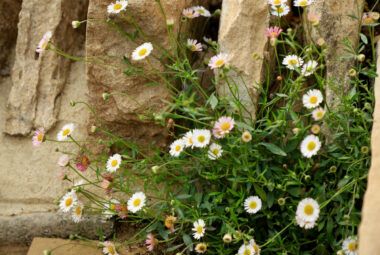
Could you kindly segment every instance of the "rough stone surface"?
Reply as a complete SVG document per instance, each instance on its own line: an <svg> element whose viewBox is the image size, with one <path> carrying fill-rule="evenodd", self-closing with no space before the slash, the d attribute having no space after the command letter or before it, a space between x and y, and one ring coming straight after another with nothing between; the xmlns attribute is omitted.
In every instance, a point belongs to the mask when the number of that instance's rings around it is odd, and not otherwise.
<svg viewBox="0 0 380 255"><path fill-rule="evenodd" d="M339 57L348 54L344 51L345 46L340 43L347 37L351 42L354 48L355 48L358 43L359 37L359 21L346 16L352 14L360 18L363 4L363 1L359 0L336 0L324 1L318 0L307 8L308 13L315 13L320 19L320 24L319 26L322 37L326 42L329 52L325 59L327 64L326 69L326 79L328 83L326 87L326 101L330 108L333 108L339 104L339 98L342 94L346 94L350 87L348 82L350 78L348 72L354 62L354 59L344 60L340 60ZM316 42L320 37L317 31L313 28L312 37Z"/></svg>
<svg viewBox="0 0 380 255"><path fill-rule="evenodd" d="M52 31L53 35L52 41L56 42L61 49L70 54L73 50L80 40L78 34L71 26L71 21L85 18L87 1L64 0L41 0L39 1L23 1L19 18L15 62L12 72L12 79L13 85L8 100L6 125L4 131L11 135L29 135L34 128L41 126L48 130L56 124L60 101L60 95L65 84L68 76L70 60L49 51L42 52L38 57L35 51L38 44L45 32Z"/></svg>
<svg viewBox="0 0 380 255"><path fill-rule="evenodd" d="M5 66L8 55L9 55L10 49L13 45L16 39L17 35L17 27L18 15L21 8L21 0L2 0L0 3L0 35L1 33L0 42L0 70ZM6 74L2 72L1 74Z"/></svg>
<svg viewBox="0 0 380 255"><path fill-rule="evenodd" d="M127 76L123 73L125 66L123 56L130 58L133 51L140 44L151 39L144 40L141 36L137 36L138 44L122 37L118 31L110 30L106 24L98 22L88 23L87 29L86 52L87 56L101 56L106 52L110 55L119 57L107 60L108 63L122 66L122 69L107 67L95 64L87 64L87 77L88 87L91 92L89 102L107 126L117 133L146 145L154 141L159 145L165 145L167 138L165 130L151 122L140 120L136 114L145 114L147 109L158 112L165 106L161 99L167 99L169 94L164 84L152 86L146 86L152 81L136 76ZM127 8L144 32L165 48L171 48L166 31L166 23L160 11L158 4L153 0L130 0ZM177 31L183 9L198 4L199 0L183 0L179 1L161 0L167 19L175 22L172 30ZM89 8L88 17L94 19L107 19L107 7L113 0L91 0ZM124 32L132 33L136 30L126 22L115 17L116 22L123 25ZM105 102L102 97L102 93L114 93L120 92L129 96L114 95ZM162 70L162 66L153 57L149 56L151 63L158 69ZM132 60L132 64L142 64L149 70L149 64L145 59L137 63ZM155 47L152 53L159 57L161 52ZM89 119L89 125L93 125L93 119ZM201 4L206 5L205 0Z"/></svg>
<svg viewBox="0 0 380 255"><path fill-rule="evenodd" d="M255 53L262 58L266 57L267 39L264 33L269 24L268 0L262 0L255 1L247 0L224 0L222 4L222 9L219 32L219 39L220 49L222 53L228 54L228 61L241 75L244 81L233 71L229 71L229 76L237 83L238 89L238 95L242 104L246 106L252 117L255 118L255 103L257 102L258 94L256 88L260 86L265 70L265 66L263 61L254 61L252 57L253 53ZM219 79L218 93L223 96L232 97L228 84Z"/></svg>
<svg viewBox="0 0 380 255"><path fill-rule="evenodd" d="M16 217L8 216L0 216L0 242L10 241L17 242L30 242L35 237L59 237L68 238L70 234L74 234L76 233L87 238L94 239L98 238L99 233L98 230L101 229L103 236L110 236L114 229L114 225L113 221L105 221L103 217L91 215L92 216L84 216L84 219L78 223L73 222L70 214L58 212L46 212L44 213L36 213L21 215Z"/></svg>
<svg viewBox="0 0 380 255"><path fill-rule="evenodd" d="M379 233L380 226L379 222L380 200L379 192L380 182L380 146L379 148L380 140L380 78L377 77L374 84L375 92L375 107L373 115L374 121L371 137L371 165L368 177L367 189L364 198L361 223L359 229L359 254L375 254L379 253L380 247L380 231ZM380 43L377 46L377 73L380 73Z"/></svg>

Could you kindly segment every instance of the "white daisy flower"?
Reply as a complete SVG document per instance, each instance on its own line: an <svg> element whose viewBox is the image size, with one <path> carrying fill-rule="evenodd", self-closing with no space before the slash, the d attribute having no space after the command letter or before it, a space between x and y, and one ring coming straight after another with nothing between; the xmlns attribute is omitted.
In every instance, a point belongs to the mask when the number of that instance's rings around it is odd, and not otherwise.
<svg viewBox="0 0 380 255"><path fill-rule="evenodd" d="M304 220L300 217L296 215L295 220L296 218L296 223L302 228L307 229L311 229L315 227L317 225L315 221L306 221Z"/></svg>
<svg viewBox="0 0 380 255"><path fill-rule="evenodd" d="M344 240L342 246L343 252L344 250L345 255L357 255L358 253L358 246L357 237L350 236Z"/></svg>
<svg viewBox="0 0 380 255"><path fill-rule="evenodd" d="M73 208L72 214L72 218L75 223L77 223L81 221L82 219L83 212L83 208L84 208L82 203L80 202L78 202Z"/></svg>
<svg viewBox="0 0 380 255"><path fill-rule="evenodd" d="M171 156L178 157L184 148L185 147L185 143L183 139L179 139L175 141L170 145L170 152L169 152Z"/></svg>
<svg viewBox="0 0 380 255"><path fill-rule="evenodd" d="M238 253L238 255L254 255L255 253L255 251L251 245L248 245L244 244L239 248Z"/></svg>
<svg viewBox="0 0 380 255"><path fill-rule="evenodd" d="M114 172L119 168L122 161L121 155L117 154L114 154L108 159L106 169L107 167L107 171L112 172Z"/></svg>
<svg viewBox="0 0 380 255"><path fill-rule="evenodd" d="M290 7L285 4L281 5L280 7L276 7L272 6L272 10L271 13L272 15L281 17L286 16L290 11Z"/></svg>
<svg viewBox="0 0 380 255"><path fill-rule="evenodd" d="M315 72L313 71L315 71L318 64L317 62L313 60L310 60L303 65L301 72L304 76L309 76Z"/></svg>
<svg viewBox="0 0 380 255"><path fill-rule="evenodd" d="M317 121L322 119L324 116L326 112L326 110L324 108L320 107L315 109L314 109L312 113L312 117Z"/></svg>
<svg viewBox="0 0 380 255"><path fill-rule="evenodd" d="M222 151L223 153L222 146L218 145L219 144L212 143L209 148L208 154L208 158L212 160L216 160L218 158L222 156Z"/></svg>
<svg viewBox="0 0 380 255"><path fill-rule="evenodd" d="M258 212L261 208L262 207L262 203L261 199L257 196L251 196L247 198L246 198L244 202L244 206L246 211L250 214L254 214Z"/></svg>
<svg viewBox="0 0 380 255"><path fill-rule="evenodd" d="M81 180L73 184L72 189L72 190L76 192L77 190L78 192L79 187L80 187L85 183L84 180Z"/></svg>
<svg viewBox="0 0 380 255"><path fill-rule="evenodd" d="M268 0L268 4L270 4L272 6L280 6L287 3L287 0Z"/></svg>
<svg viewBox="0 0 380 255"><path fill-rule="evenodd" d="M106 242L101 243L104 247L103 246L103 250L102 250L105 255L118 255L118 254L115 247L114 243L110 241L106 241Z"/></svg>
<svg viewBox="0 0 380 255"><path fill-rule="evenodd" d="M133 213L135 213L140 210L145 206L146 196L143 192L136 192L130 199L128 202L128 210L132 212Z"/></svg>
<svg viewBox="0 0 380 255"><path fill-rule="evenodd" d="M187 18L192 19L200 16L200 13L199 13L193 10L195 9L192 8L187 8L189 9L184 9L182 12L183 16Z"/></svg>
<svg viewBox="0 0 380 255"><path fill-rule="evenodd" d="M294 6L299 7L304 7L308 6L314 2L314 0L294 0Z"/></svg>
<svg viewBox="0 0 380 255"><path fill-rule="evenodd" d="M250 239L249 241L250 247L251 245L255 252L254 254L256 255L259 255L261 251L260 247L257 245L254 239Z"/></svg>
<svg viewBox="0 0 380 255"><path fill-rule="evenodd" d="M75 124L72 123L64 125L60 132L57 135L57 139L58 141L62 141L66 140L69 135L71 135L74 129L74 125Z"/></svg>
<svg viewBox="0 0 380 255"><path fill-rule="evenodd" d="M202 6L195 6L191 8L195 11L193 12L199 13L199 15L206 17L211 17L211 13L206 9Z"/></svg>
<svg viewBox="0 0 380 255"><path fill-rule="evenodd" d="M297 67L299 68L303 63L303 59L295 55L287 55L283 60L282 64L286 66L289 69L294 70L296 66Z"/></svg>
<svg viewBox="0 0 380 255"><path fill-rule="evenodd" d="M146 58L150 54L153 49L153 45L149 42L145 43L135 49L132 54L132 59L136 61L139 60Z"/></svg>
<svg viewBox="0 0 380 255"><path fill-rule="evenodd" d="M188 39L187 42L187 46L190 50L194 52L197 51L202 51L202 45L201 43L197 43L197 40L193 39Z"/></svg>
<svg viewBox="0 0 380 255"><path fill-rule="evenodd" d="M309 90L306 94L303 95L303 104L306 108L311 109L317 107L323 100L323 96L320 90L315 89L311 89L313 90Z"/></svg>
<svg viewBox="0 0 380 255"><path fill-rule="evenodd" d="M119 200L113 199L106 203L104 204L105 210L103 212L103 216L108 219L114 217L112 216L117 215L117 212L115 211L117 203L118 204L120 204Z"/></svg>
<svg viewBox="0 0 380 255"><path fill-rule="evenodd" d="M193 131L188 131L184 136L182 139L183 139L185 147L193 147L194 143L193 145Z"/></svg>
<svg viewBox="0 0 380 255"><path fill-rule="evenodd" d="M64 212L69 212L77 203L77 197L75 192L71 191L71 192L66 193L64 197L61 199L60 204L60 209Z"/></svg>
<svg viewBox="0 0 380 255"><path fill-rule="evenodd" d="M207 250L207 245L204 243L198 243L195 248L195 251L198 253L205 253Z"/></svg>
<svg viewBox="0 0 380 255"><path fill-rule="evenodd" d="M316 222L319 216L320 210L319 205L317 201L311 198L305 198L299 202L298 207L297 205L296 216L300 219L306 223L311 222Z"/></svg>
<svg viewBox="0 0 380 255"><path fill-rule="evenodd" d="M209 62L208 67L209 65L211 69L213 69L217 68L222 67L222 66L227 64L227 59L228 55L226 54L221 53L217 55L212 57Z"/></svg>
<svg viewBox="0 0 380 255"><path fill-rule="evenodd" d="M198 147L202 148L206 147L209 143L211 138L211 133L209 130L203 129L194 129L193 132L193 136L192 140L194 144L194 147Z"/></svg>
<svg viewBox="0 0 380 255"><path fill-rule="evenodd" d="M204 236L205 232L205 223L202 219L198 219L200 220L194 222L193 224L194 228L192 230L194 231L193 236L194 238L198 240L202 237Z"/></svg>
<svg viewBox="0 0 380 255"><path fill-rule="evenodd" d="M300 148L301 152L306 158L310 158L315 155L317 154L321 147L321 143L318 137L314 135L307 135L309 136L305 137L301 143Z"/></svg>
<svg viewBox="0 0 380 255"><path fill-rule="evenodd" d="M212 39L205 36L204 35L203 39L207 44L212 45L213 44L213 40Z"/></svg>
<svg viewBox="0 0 380 255"><path fill-rule="evenodd" d="M128 2L126 1L116 1L116 3L112 3L109 5L108 5L107 9L108 13L118 13L124 10L125 10L128 5Z"/></svg>
<svg viewBox="0 0 380 255"><path fill-rule="evenodd" d="M36 50L37 53L40 53L45 50L48 45L48 43L50 40L52 36L52 32L51 31L47 31L49 32L46 32L41 40L38 45L38 48Z"/></svg>

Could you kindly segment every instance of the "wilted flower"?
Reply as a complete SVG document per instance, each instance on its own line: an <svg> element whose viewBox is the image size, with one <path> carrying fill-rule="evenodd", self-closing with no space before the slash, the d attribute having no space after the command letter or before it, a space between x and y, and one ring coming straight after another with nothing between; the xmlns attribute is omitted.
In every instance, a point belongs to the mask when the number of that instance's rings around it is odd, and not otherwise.
<svg viewBox="0 0 380 255"><path fill-rule="evenodd" d="M319 45L321 47L325 45L325 40L323 38L319 38L317 41L317 45Z"/></svg>
<svg viewBox="0 0 380 255"><path fill-rule="evenodd" d="M321 128L318 124L314 124L313 126L312 124L311 131L314 135L315 134L319 134L319 133L321 129Z"/></svg>
<svg viewBox="0 0 380 255"><path fill-rule="evenodd" d="M84 153L80 155L79 154L77 158L78 162L76 163L76 167L82 172L86 171L88 167L88 166L90 163L89 159L85 153Z"/></svg>
<svg viewBox="0 0 380 255"><path fill-rule="evenodd" d="M155 246L157 242L157 240L153 237L152 233L149 233L147 236L147 238L145 242L146 242L147 248L149 251L153 251Z"/></svg>
<svg viewBox="0 0 380 255"><path fill-rule="evenodd" d="M170 232L173 233L174 231L174 223L177 219L176 217L172 216L167 216L165 219L165 226L170 229Z"/></svg>
<svg viewBox="0 0 380 255"><path fill-rule="evenodd" d="M126 218L128 214L128 210L126 205L122 204L118 204L115 206L115 210L118 212L118 216L122 219L125 219Z"/></svg>

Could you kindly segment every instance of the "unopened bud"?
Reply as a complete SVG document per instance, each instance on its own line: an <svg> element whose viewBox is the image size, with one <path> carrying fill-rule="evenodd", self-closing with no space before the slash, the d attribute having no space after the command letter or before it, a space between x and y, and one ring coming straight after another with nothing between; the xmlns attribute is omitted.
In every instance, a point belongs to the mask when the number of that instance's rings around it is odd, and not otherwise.
<svg viewBox="0 0 380 255"><path fill-rule="evenodd" d="M274 37L270 39L270 45L274 47L277 43L277 38L274 38Z"/></svg>
<svg viewBox="0 0 380 255"><path fill-rule="evenodd" d="M232 239L231 235L229 234L225 234L223 237L223 242L226 243L231 243Z"/></svg>
<svg viewBox="0 0 380 255"><path fill-rule="evenodd" d="M282 81L283 77L282 79L282 76L277 76L277 80L280 81Z"/></svg>
<svg viewBox="0 0 380 255"><path fill-rule="evenodd" d="M51 253L51 251L49 250L44 250L43 253L45 255L50 255Z"/></svg>
<svg viewBox="0 0 380 255"><path fill-rule="evenodd" d="M321 47L325 46L325 40L323 38L319 38L317 41L317 44Z"/></svg>
<svg viewBox="0 0 380 255"><path fill-rule="evenodd" d="M171 17L170 19L167 19L166 24L168 27L172 27L174 25L174 21Z"/></svg>
<svg viewBox="0 0 380 255"><path fill-rule="evenodd" d="M380 18L380 14L377 12L372 12L371 15L373 20L378 20Z"/></svg>
<svg viewBox="0 0 380 255"><path fill-rule="evenodd" d="M304 178L306 182L310 182L311 178L311 176L309 175L305 175L305 177Z"/></svg>
<svg viewBox="0 0 380 255"><path fill-rule="evenodd" d="M53 202L55 205L59 205L60 202L58 200L54 200Z"/></svg>
<svg viewBox="0 0 380 255"><path fill-rule="evenodd" d="M98 142L98 144L103 144L103 140L101 139L99 139Z"/></svg>
<svg viewBox="0 0 380 255"><path fill-rule="evenodd" d="M363 54L359 54L357 57L358 61L363 62L365 61L365 55Z"/></svg>
<svg viewBox="0 0 380 255"><path fill-rule="evenodd" d="M160 166L154 166L151 168L153 173L156 174L158 173L159 167Z"/></svg>
<svg viewBox="0 0 380 255"><path fill-rule="evenodd" d="M285 204L286 202L285 198L279 198L278 201L277 201L280 206L286 205Z"/></svg>
<svg viewBox="0 0 380 255"><path fill-rule="evenodd" d="M94 125L92 126L91 127L91 132L94 133L97 131L97 127Z"/></svg>
<svg viewBox="0 0 380 255"><path fill-rule="evenodd" d="M363 154L367 154L369 152L369 148L366 146L362 146L361 149L361 151Z"/></svg>
<svg viewBox="0 0 380 255"><path fill-rule="evenodd" d="M311 132L314 134L319 134L319 133L321 129L321 128L318 124L314 124L311 128Z"/></svg>
<svg viewBox="0 0 380 255"><path fill-rule="evenodd" d="M340 251L337 251L336 255L344 255L344 251L342 250L338 250Z"/></svg>
<svg viewBox="0 0 380 255"><path fill-rule="evenodd" d="M111 94L105 93L102 94L104 100L108 100L110 95Z"/></svg>
<svg viewBox="0 0 380 255"><path fill-rule="evenodd" d="M72 100L71 99L70 104L73 108L76 104L76 102Z"/></svg>
<svg viewBox="0 0 380 255"><path fill-rule="evenodd" d="M220 15L221 14L221 10L219 9L218 9L214 11L213 15Z"/></svg>
<svg viewBox="0 0 380 255"><path fill-rule="evenodd" d="M355 77L357 73L355 69L351 69L349 70L349 74L351 77Z"/></svg>
<svg viewBox="0 0 380 255"><path fill-rule="evenodd" d="M72 21L72 26L75 30L77 28L81 25L81 22L77 21Z"/></svg>
<svg viewBox="0 0 380 255"><path fill-rule="evenodd" d="M331 166L329 170L330 173L335 173L337 171L337 167L335 166Z"/></svg>
<svg viewBox="0 0 380 255"><path fill-rule="evenodd" d="M288 28L287 31L288 34L290 35L292 32L293 31L292 28Z"/></svg>
<svg viewBox="0 0 380 255"><path fill-rule="evenodd" d="M294 135L298 135L300 130L299 128L293 128L292 130Z"/></svg>

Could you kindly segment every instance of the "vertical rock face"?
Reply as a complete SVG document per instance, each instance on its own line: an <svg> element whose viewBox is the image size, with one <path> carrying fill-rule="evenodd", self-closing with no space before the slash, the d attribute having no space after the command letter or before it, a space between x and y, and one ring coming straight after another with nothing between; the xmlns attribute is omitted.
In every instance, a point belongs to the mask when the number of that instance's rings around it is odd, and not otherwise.
<svg viewBox="0 0 380 255"><path fill-rule="evenodd" d="M52 41L57 42L59 48L70 54L78 41L79 37L77 33L71 26L71 21L85 18L85 13L87 9L87 1L61 0L41 0L39 1L23 1L19 19L15 61L12 73L12 79L13 85L9 97L7 119L5 127L5 132L11 135L27 135L36 127L44 127L47 131L56 123L56 119L59 109L59 97L68 76L70 60L48 51L43 52L38 56L35 51L38 44L45 32L52 31L53 35Z"/></svg>
<svg viewBox="0 0 380 255"><path fill-rule="evenodd" d="M0 35L1 33L0 42L0 71L3 67L10 51L10 49L14 43L16 39L17 33L17 27L18 15L21 8L21 0L2 0L0 3Z"/></svg>
<svg viewBox="0 0 380 255"><path fill-rule="evenodd" d="M90 93L89 102L94 108L102 121L115 132L146 145L155 140L157 145L164 145L167 137L163 129L151 122L143 121L138 118L137 114L144 114L148 108L154 112L160 112L165 105L162 100L168 98L168 92L165 85L161 80L161 85L147 86L152 81L136 76L127 76L122 72L127 69L122 59L125 55L129 60L134 49L144 42L149 41L153 43L157 42L163 47L169 50L170 46L166 29L166 22L161 13L159 6L155 0L129 0L127 9L139 26L149 37L145 38L138 35L137 44L122 36L117 30L110 30L109 25L99 22L90 22L87 27L86 49L87 57L100 56L106 53L117 58L107 59L107 63L123 67L117 68L89 63L87 67L87 80ZM161 0L167 19L174 21L174 32L178 31L182 10L197 4L199 0L182 0L178 1L166 0ZM114 0L90 0L88 19L107 19L107 7ZM136 32L133 26L122 20L120 14L109 17L122 26L125 32L130 33ZM151 55L162 56L155 43L153 53L148 57L156 69L164 70L161 64ZM102 97L102 93L122 92L128 96L115 95L104 101ZM146 59L136 62L131 62L149 69L149 65ZM89 125L94 122L90 118ZM201 4L206 5L205 0Z"/></svg>
<svg viewBox="0 0 380 255"><path fill-rule="evenodd" d="M380 245L379 241L380 239L380 231L379 233L380 226L379 222L380 200L380 146L379 148L380 140L380 78L377 77L374 84L375 102L376 102L373 115L374 123L372 128L371 141L371 165L368 177L368 183L366 192L364 198L361 223L359 229L359 254L375 254L379 253ZM377 46L377 73L380 73L380 43Z"/></svg>
<svg viewBox="0 0 380 255"><path fill-rule="evenodd" d="M230 71L229 75L237 83L239 92L240 102L247 107L254 119L255 115L255 104L257 101L258 93L256 89L262 80L265 69L265 64L261 61L256 61L251 57L255 53L263 59L266 54L267 39L264 34L265 30L269 25L268 0L262 0L253 1L249 0L224 0L222 4L222 9L219 32L219 41L221 52L229 55L228 60L237 70L241 75L244 80L245 85L234 71ZM227 84L219 81L218 93L223 96L231 97Z"/></svg>
<svg viewBox="0 0 380 255"><path fill-rule="evenodd" d="M348 54L344 52L345 46L341 43L346 37L350 40L354 48L355 48L358 43L359 35L359 21L346 16L351 14L360 17L363 4L363 0L330 0L328 1L317 1L307 8L308 12L316 14L320 19L320 24L319 26L322 38L326 41L326 44L329 49L329 52L325 59L327 63L326 74L326 78L328 83L326 89L326 99L327 103L331 108L339 104L339 95L346 94L349 89L349 77L348 72L354 61L353 59L345 60L340 60L339 57ZM317 41L321 37L314 29L312 35L313 40Z"/></svg>

